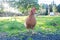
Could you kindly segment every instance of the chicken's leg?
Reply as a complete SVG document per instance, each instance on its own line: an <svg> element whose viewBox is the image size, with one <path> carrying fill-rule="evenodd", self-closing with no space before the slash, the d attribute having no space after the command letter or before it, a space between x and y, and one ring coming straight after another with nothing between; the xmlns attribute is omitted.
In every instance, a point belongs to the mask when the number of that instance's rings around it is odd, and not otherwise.
<svg viewBox="0 0 60 40"><path fill-rule="evenodd" d="M35 29L32 29L32 34L36 34L38 33L33 30Z"/></svg>

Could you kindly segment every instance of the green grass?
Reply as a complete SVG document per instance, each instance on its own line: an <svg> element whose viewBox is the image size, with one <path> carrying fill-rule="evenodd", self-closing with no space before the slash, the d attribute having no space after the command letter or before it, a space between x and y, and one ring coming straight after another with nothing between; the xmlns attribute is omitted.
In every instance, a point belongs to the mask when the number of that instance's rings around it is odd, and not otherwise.
<svg viewBox="0 0 60 40"><path fill-rule="evenodd" d="M41 32L46 34L50 34L48 33L53 34L55 33L60 34L59 30L60 32L60 17L58 16L59 17L53 16L49 17L51 16L38 16L37 18L36 16L37 23L34 29L36 32ZM24 16L19 16L21 17L16 17L16 21L15 19L10 17L7 18L5 17L1 19L0 17L1 20L0 21L0 32L6 32L10 35L15 34L15 35L19 33L26 32L27 31L24 25L24 21L26 17Z"/></svg>

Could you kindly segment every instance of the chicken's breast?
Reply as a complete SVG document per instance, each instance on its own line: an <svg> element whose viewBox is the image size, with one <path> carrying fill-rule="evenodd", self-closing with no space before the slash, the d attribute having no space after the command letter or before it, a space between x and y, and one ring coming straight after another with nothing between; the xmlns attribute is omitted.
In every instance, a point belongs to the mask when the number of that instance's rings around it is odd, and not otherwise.
<svg viewBox="0 0 60 40"><path fill-rule="evenodd" d="M33 29L36 24L36 20L34 16L30 16L32 17L28 17L25 22L25 24L24 22L25 27L29 29L29 28L32 29Z"/></svg>

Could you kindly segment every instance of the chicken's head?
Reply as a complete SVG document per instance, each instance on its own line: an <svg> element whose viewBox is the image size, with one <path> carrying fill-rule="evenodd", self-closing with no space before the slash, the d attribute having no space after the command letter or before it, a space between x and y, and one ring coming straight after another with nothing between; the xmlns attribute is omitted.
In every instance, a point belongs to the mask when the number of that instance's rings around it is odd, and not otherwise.
<svg viewBox="0 0 60 40"><path fill-rule="evenodd" d="M33 7L30 12L31 15L35 14L36 10L36 9L37 8Z"/></svg>

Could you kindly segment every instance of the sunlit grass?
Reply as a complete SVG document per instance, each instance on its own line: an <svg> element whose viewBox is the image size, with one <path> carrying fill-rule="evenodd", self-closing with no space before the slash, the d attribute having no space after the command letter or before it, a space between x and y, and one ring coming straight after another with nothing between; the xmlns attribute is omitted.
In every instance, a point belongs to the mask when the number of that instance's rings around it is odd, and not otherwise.
<svg viewBox="0 0 60 40"><path fill-rule="evenodd" d="M0 32L7 32L10 36L12 34L16 34L24 32L28 31L27 30L24 25L24 22L27 16L21 16L19 17L0 17L1 21L0 19ZM56 31L60 30L60 17L58 16L59 17L53 16L49 17L51 16L46 17L48 16L40 16L42 17L38 16L37 18L36 16L37 23L34 29L36 32L41 32L46 34L47 32L47 34L52 33L59 33Z"/></svg>

